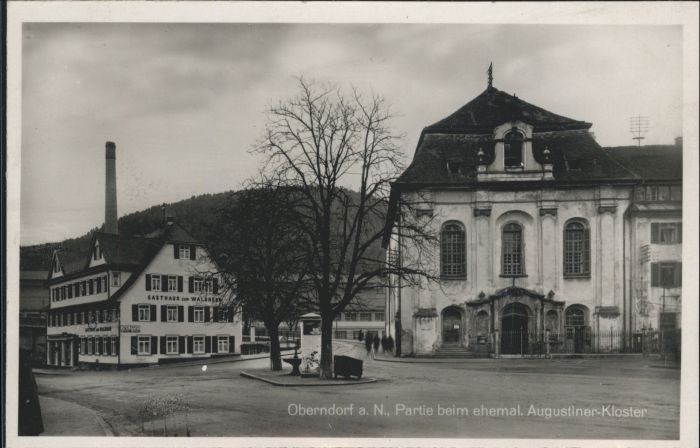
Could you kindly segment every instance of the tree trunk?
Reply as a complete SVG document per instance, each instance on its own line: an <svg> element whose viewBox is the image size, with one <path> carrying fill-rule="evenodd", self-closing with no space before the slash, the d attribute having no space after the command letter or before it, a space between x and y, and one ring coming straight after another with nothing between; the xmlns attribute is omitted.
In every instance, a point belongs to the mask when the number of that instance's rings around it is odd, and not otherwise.
<svg viewBox="0 0 700 448"><path fill-rule="evenodd" d="M322 316L321 331L321 348L320 371L320 378L325 379L333 379L333 356L332 349L333 327L333 320Z"/></svg>
<svg viewBox="0 0 700 448"><path fill-rule="evenodd" d="M281 371L282 369L281 352L280 347L278 325L271 325L267 327L270 340L270 363L272 371Z"/></svg>

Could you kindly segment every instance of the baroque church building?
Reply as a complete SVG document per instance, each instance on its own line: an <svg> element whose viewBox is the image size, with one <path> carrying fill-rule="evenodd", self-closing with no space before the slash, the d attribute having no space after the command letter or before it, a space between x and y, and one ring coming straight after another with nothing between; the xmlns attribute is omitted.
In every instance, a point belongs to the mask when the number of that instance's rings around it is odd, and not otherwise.
<svg viewBox="0 0 700 448"><path fill-rule="evenodd" d="M419 286L403 286L399 278L392 278L387 308L388 330L395 337L401 355L435 355L459 352L496 356L542 353L546 350L560 353L631 351L643 329L658 328L662 318L680 323L680 233L682 166L681 145L657 147L635 154L636 148L602 148L589 130L593 124L557 115L495 88L489 83L488 88L462 108L422 131L412 163L392 185L391 209L412 203L411 219L425 222L439 238L438 252L429 258L440 278L438 283L425 281ZM404 239L390 211L386 244L389 255L407 266L426 256ZM676 226L677 234L658 250L650 246L661 223ZM657 195L645 194L647 188L665 189L662 202ZM657 296L671 292L675 295L662 307ZM661 274L662 263L674 265Z"/></svg>

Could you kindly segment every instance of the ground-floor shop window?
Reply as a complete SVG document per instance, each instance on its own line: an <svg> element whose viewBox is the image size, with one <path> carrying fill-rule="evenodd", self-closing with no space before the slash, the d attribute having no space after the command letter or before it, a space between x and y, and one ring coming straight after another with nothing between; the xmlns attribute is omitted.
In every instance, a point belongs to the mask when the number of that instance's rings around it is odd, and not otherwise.
<svg viewBox="0 0 700 448"><path fill-rule="evenodd" d="M227 353L229 350L229 341L228 336L218 336L218 344L217 349L218 347L218 353Z"/></svg>
<svg viewBox="0 0 700 448"><path fill-rule="evenodd" d="M149 336L139 336L138 339L138 354L141 355L150 355L151 353L151 345L150 347L151 340Z"/></svg>
<svg viewBox="0 0 700 448"><path fill-rule="evenodd" d="M179 351L178 346L178 337L176 336L167 336L166 339L166 354L178 354Z"/></svg>
<svg viewBox="0 0 700 448"><path fill-rule="evenodd" d="M194 336L193 339L193 354L201 354L205 353L205 337L203 336Z"/></svg>
<svg viewBox="0 0 700 448"><path fill-rule="evenodd" d="M111 340L111 350L112 354L116 356L118 354L117 345L117 339L116 337L112 337Z"/></svg>

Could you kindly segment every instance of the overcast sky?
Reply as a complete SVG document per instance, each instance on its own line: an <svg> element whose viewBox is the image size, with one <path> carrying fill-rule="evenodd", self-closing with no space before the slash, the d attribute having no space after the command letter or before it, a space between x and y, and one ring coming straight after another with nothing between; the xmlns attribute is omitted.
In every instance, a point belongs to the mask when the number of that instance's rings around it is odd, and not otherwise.
<svg viewBox="0 0 700 448"><path fill-rule="evenodd" d="M39 23L23 25L21 244L32 244L79 236L104 221L104 142L116 141L119 215L201 194L237 189L261 162L248 152L263 130L265 106L295 93L295 76L301 75L321 81L355 86L384 95L398 115L394 128L407 135L403 143L407 156L412 156L421 129L451 113L485 90L487 65L494 61L494 86L557 114L591 122L598 142L604 146L632 144L628 118L638 114L649 116L648 144L670 144L682 130L682 36L680 27L637 26L344 25L146 24L83 24Z"/></svg>

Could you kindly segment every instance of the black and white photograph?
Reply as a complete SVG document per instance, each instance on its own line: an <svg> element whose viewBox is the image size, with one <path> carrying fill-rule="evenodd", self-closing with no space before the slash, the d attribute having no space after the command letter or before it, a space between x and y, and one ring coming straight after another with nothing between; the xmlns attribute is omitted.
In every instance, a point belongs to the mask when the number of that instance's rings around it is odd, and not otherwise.
<svg viewBox="0 0 700 448"><path fill-rule="evenodd" d="M403 3L11 2L7 10L7 178L5 398L7 446L490 446L697 446L697 332L698 5L693 3L557 3L413 4Z"/></svg>

